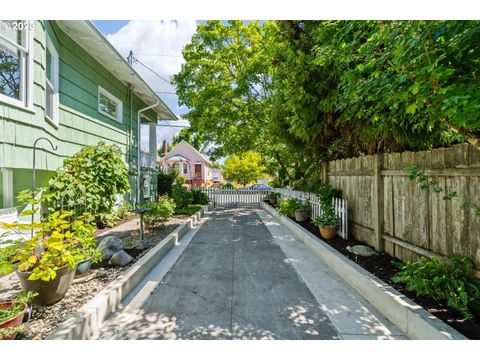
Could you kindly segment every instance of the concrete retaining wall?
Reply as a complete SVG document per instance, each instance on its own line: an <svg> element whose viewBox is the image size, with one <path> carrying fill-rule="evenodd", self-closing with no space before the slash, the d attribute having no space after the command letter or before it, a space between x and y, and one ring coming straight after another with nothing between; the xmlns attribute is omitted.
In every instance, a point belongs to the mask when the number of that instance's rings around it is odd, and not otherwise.
<svg viewBox="0 0 480 360"><path fill-rule="evenodd" d="M104 320L112 313L118 309L124 299L128 294L162 259L169 251L173 247L180 241L183 236L196 225L208 209L208 205L203 207L200 211L190 217L189 221L182 225L151 249L128 270L121 278L114 281L105 288L91 300L81 308L79 312L67 320L51 333L46 339L53 340L67 339L72 340L81 340L90 338L96 335Z"/></svg>
<svg viewBox="0 0 480 360"><path fill-rule="evenodd" d="M467 338L444 322L429 313L416 303L346 257L342 254L290 219L277 213L275 209L262 202L260 207L276 218L294 234L299 240L303 242L323 261L329 266L362 296L379 310L383 315L403 332L408 337L412 339L433 340L463 340Z"/></svg>

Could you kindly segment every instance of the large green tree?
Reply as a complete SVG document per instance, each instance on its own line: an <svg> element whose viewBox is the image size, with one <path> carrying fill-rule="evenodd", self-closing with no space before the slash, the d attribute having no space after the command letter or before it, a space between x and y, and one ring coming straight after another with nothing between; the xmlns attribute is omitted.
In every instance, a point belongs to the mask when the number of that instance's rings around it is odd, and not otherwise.
<svg viewBox="0 0 480 360"><path fill-rule="evenodd" d="M226 159L222 168L224 176L229 180L236 181L244 186L261 178L265 175L265 168L262 163L262 158L260 154L252 151L249 151L238 155L234 155Z"/></svg>
<svg viewBox="0 0 480 360"><path fill-rule="evenodd" d="M229 22L228 26L216 21L202 25L184 50L186 62L175 79L181 101L192 110L184 116L192 123L192 131L217 145L212 155L218 157L254 149L262 154L268 170L286 183L299 186L318 177L320 161L380 152L427 149L467 141L480 149L480 99L479 82L480 48L476 43L480 33L480 22L474 21L286 21L258 23Z"/></svg>
<svg viewBox="0 0 480 360"><path fill-rule="evenodd" d="M270 34L276 26L275 22L261 25L258 21L245 24L241 21L231 21L226 25L219 21L209 21L205 24L200 24L190 43L186 45L183 51L185 62L180 73L173 77L173 81L176 86L181 105L185 105L191 110L182 116L190 121L192 132L201 134L216 146L208 153L213 159L239 152L254 149L262 142L264 124L268 119L269 108L266 101L270 91L270 62L264 50L268 49L273 38Z"/></svg>

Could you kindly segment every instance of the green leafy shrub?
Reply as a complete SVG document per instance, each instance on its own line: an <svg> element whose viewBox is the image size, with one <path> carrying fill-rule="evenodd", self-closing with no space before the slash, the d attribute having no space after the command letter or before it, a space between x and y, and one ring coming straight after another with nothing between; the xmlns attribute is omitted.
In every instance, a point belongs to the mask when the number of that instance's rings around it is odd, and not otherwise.
<svg viewBox="0 0 480 360"><path fill-rule="evenodd" d="M124 219L128 218L129 212L132 208L131 204L125 201L118 206L117 211L117 217L120 219Z"/></svg>
<svg viewBox="0 0 480 360"><path fill-rule="evenodd" d="M31 291L27 291L21 290L16 296L14 300L15 301L19 302L23 302L27 304L31 304L33 300L38 294L37 292Z"/></svg>
<svg viewBox="0 0 480 360"><path fill-rule="evenodd" d="M15 222L9 224L0 222L0 228L7 230L0 236L0 240L13 232L20 235L26 232L30 235L33 229L33 236L24 239L20 238L16 240L5 240L1 243L6 246L0 247L0 273L7 274L16 268L23 272L32 272L28 279L48 281L55 279L57 270L67 267L73 270L79 262L91 258L94 263L99 256L96 246L94 233L95 229L90 223L91 219L87 214L77 217L70 211L61 210L49 214L40 222L27 223ZM24 216L33 214L37 210L30 210L27 202L27 209L19 215ZM44 200L44 196L40 196L39 199L30 199L31 203ZM24 194L24 202L29 200Z"/></svg>
<svg viewBox="0 0 480 360"><path fill-rule="evenodd" d="M342 196L342 191L338 189L334 189L330 184L326 184L324 183L319 186L316 191L316 194L322 206L322 207L329 206L333 203L332 202L333 198L341 198Z"/></svg>
<svg viewBox="0 0 480 360"><path fill-rule="evenodd" d="M50 210L55 211L63 209L74 211L75 215L79 216L86 212L93 214L94 220L98 227L113 226L118 217L115 211L116 196L125 194L130 188L128 180L128 170L121 158L122 154L118 147L101 142L96 145L83 147L80 151L71 157L64 160L64 164L49 181L48 192L52 196L47 203Z"/></svg>
<svg viewBox="0 0 480 360"><path fill-rule="evenodd" d="M204 205L208 204L209 199L207 194L197 189L192 189L191 194L192 192L192 200L193 204L197 204Z"/></svg>
<svg viewBox="0 0 480 360"><path fill-rule="evenodd" d="M183 176L177 176L176 181L176 183L181 185L185 184L186 180L187 179Z"/></svg>
<svg viewBox="0 0 480 360"><path fill-rule="evenodd" d="M287 198L289 199L281 200L279 201L278 210L279 213L286 216L291 217L293 217L295 209L299 208L300 204L300 203L297 199L293 198Z"/></svg>
<svg viewBox="0 0 480 360"><path fill-rule="evenodd" d="M437 300L442 300L447 301L447 305L460 313L467 319L471 319L474 317L473 313L480 314L480 279L473 279L474 269L474 264L469 258L457 255L450 258L445 262L439 259L422 258L419 262L410 262L408 261L398 266L400 270L392 279L395 283L402 283L406 285L406 289L410 291L415 292L417 296L427 296Z"/></svg>
<svg viewBox="0 0 480 360"><path fill-rule="evenodd" d="M66 267L73 269L80 262L96 255L94 234L95 228L78 217L72 224L65 219L72 216L72 212L60 211L51 214L46 221L27 224L15 222L11 224L2 224L0 228L17 231L20 229L29 231L34 229L34 236L25 241L19 240L6 242L7 246L0 249L0 271L4 274L11 272L17 266L19 271L26 272L32 272L28 279L33 280L41 279L46 282L55 279L57 270Z"/></svg>
<svg viewBox="0 0 480 360"><path fill-rule="evenodd" d="M332 206L328 206L323 209L323 211L322 215L315 217L312 222L316 225L322 227L333 227L335 228L339 226L340 222L340 218L336 215L333 207Z"/></svg>
<svg viewBox="0 0 480 360"><path fill-rule="evenodd" d="M192 193L186 189L183 185L176 183L172 188L172 196L178 209L183 209L187 207L191 204L193 200Z"/></svg>
<svg viewBox="0 0 480 360"><path fill-rule="evenodd" d="M172 194L172 187L174 182L178 175L178 171L174 168L173 168L167 173L159 173L157 176L157 193L160 197L162 195L166 195L171 196Z"/></svg>
<svg viewBox="0 0 480 360"><path fill-rule="evenodd" d="M235 188L234 183L230 182L225 182L227 183L224 183L221 187L225 189L231 189Z"/></svg>
<svg viewBox="0 0 480 360"><path fill-rule="evenodd" d="M152 201L145 204L141 207L153 209L149 212L145 213L144 218L145 224L148 226L153 226L157 224L165 221L171 218L175 211L176 205L173 199L166 195L161 197L156 201Z"/></svg>

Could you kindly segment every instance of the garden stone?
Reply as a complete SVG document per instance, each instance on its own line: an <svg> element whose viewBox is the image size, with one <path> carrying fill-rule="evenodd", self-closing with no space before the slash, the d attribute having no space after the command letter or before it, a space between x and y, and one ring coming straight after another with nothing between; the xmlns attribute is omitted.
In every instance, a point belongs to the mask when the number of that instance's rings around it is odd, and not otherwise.
<svg viewBox="0 0 480 360"><path fill-rule="evenodd" d="M346 249L351 253L362 256L371 256L377 254L377 252L371 248L367 246L363 245L356 245L354 246L347 246Z"/></svg>
<svg viewBox="0 0 480 360"><path fill-rule="evenodd" d="M135 259L128 254L128 253L123 250L120 250L112 256L109 262L110 265L117 266L125 266Z"/></svg>
<svg viewBox="0 0 480 360"><path fill-rule="evenodd" d="M100 243L97 248L101 255L101 264L106 264L114 254L118 253L119 251L123 249L123 241L119 238L111 235L104 238Z"/></svg>

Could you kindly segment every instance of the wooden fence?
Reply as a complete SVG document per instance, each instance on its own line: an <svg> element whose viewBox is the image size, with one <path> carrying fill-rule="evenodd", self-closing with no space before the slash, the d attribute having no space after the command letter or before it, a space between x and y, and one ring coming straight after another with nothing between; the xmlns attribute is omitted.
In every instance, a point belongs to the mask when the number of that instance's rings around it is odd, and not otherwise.
<svg viewBox="0 0 480 360"><path fill-rule="evenodd" d="M298 191L290 189L276 188L266 190L246 189L230 189L208 188L201 188L202 191L208 195L210 201L216 206L259 206L269 192L275 192L279 193L282 199L293 198L310 203L310 217L313 218L322 214L322 207L316 195L312 193ZM348 239L348 205L346 199L338 199L334 198L333 203L335 212L340 219L340 224L338 234L343 238Z"/></svg>
<svg viewBox="0 0 480 360"><path fill-rule="evenodd" d="M334 161L324 164L323 177L334 187L342 190L344 199L348 199L350 231L355 238L403 260L417 260L420 256L437 257L450 256L454 254L468 255L480 269L480 216L475 213L475 207L461 207L466 200L480 207L480 152L470 145L462 144L447 149L443 148L430 151L394 153L354 158ZM435 192L433 188L421 189L417 182L411 180L404 169L407 164L413 164L419 169L424 170L430 181L436 179L445 191ZM458 196L450 201L442 198L450 192L456 192Z"/></svg>

